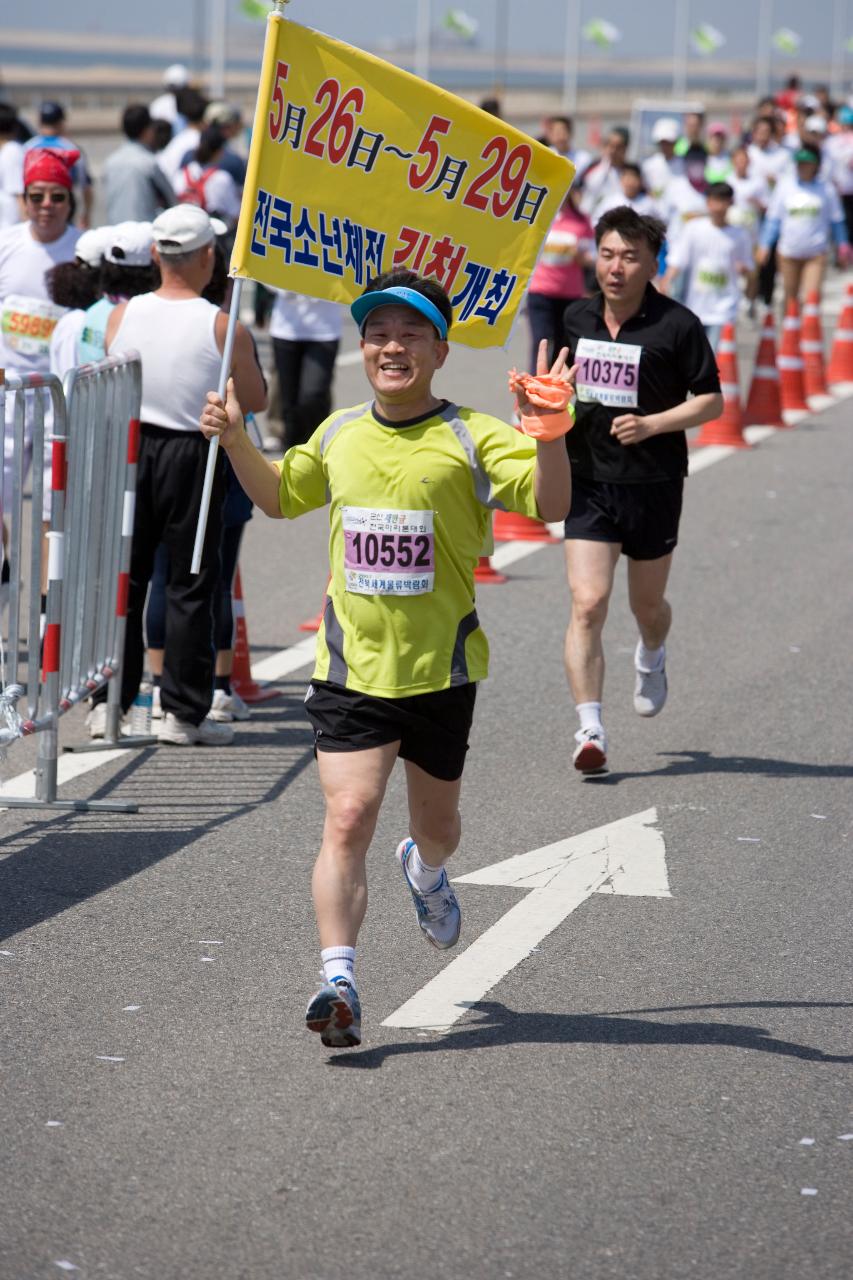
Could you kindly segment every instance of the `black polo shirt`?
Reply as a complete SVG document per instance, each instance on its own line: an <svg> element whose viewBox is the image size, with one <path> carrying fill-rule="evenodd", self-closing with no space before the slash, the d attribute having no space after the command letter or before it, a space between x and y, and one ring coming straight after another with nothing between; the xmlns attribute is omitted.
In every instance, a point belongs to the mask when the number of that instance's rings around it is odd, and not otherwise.
<svg viewBox="0 0 853 1280"><path fill-rule="evenodd" d="M688 396L721 392L716 360L701 323L691 311L648 285L639 310L624 323L613 340L603 319L603 295L571 302L564 312L564 340L575 363L580 340L631 346L624 363L607 361L607 350L586 347L596 358L586 360L587 379L610 385L607 391L594 392L622 401L616 405L576 401L576 424L566 438L573 472L583 478L613 483L641 483L681 478L687 474L687 443L684 431L669 432L626 447L609 433L613 419L628 412L646 416L667 410L684 402Z"/></svg>

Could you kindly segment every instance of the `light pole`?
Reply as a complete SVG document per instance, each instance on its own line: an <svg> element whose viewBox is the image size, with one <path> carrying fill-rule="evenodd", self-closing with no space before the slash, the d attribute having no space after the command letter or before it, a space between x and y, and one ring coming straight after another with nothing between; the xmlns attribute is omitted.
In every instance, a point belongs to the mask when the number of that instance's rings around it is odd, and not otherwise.
<svg viewBox="0 0 853 1280"><path fill-rule="evenodd" d="M579 47L581 12L581 0L568 0L566 7L566 19L563 74L563 109L568 114L574 113L577 107L579 62Z"/></svg>

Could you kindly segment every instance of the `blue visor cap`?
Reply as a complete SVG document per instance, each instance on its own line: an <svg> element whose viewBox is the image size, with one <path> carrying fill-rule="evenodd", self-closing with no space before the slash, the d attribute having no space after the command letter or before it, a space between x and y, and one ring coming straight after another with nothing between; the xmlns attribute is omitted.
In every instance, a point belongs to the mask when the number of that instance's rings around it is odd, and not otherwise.
<svg viewBox="0 0 853 1280"><path fill-rule="evenodd" d="M446 340L448 327L445 318L435 305L421 293L413 289L401 286L395 286L382 290L378 290L364 294L353 301L350 311L362 334L365 321L370 313L379 307L387 305L407 305L418 311L433 324L442 340Z"/></svg>

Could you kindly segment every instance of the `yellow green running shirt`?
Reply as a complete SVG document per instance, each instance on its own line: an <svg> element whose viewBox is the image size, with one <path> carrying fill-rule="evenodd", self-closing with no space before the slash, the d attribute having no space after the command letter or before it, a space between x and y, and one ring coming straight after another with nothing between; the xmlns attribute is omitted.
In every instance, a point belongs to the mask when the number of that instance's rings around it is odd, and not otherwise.
<svg viewBox="0 0 853 1280"><path fill-rule="evenodd" d="M535 443L527 436L491 416L444 402L433 414L399 425L377 418L371 403L331 414L305 444L292 447L281 461L280 509L290 519L330 503L330 580L318 641L314 678L376 696L393 698L438 691L487 677L488 645L475 611L473 571L482 552L489 525L489 509L507 509L535 518L538 514L534 493Z"/></svg>

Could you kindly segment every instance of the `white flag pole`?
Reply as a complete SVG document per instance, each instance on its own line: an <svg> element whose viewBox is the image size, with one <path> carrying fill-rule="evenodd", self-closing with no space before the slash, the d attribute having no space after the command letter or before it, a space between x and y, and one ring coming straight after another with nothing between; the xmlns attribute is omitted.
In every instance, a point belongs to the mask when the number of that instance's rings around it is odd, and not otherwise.
<svg viewBox="0 0 853 1280"><path fill-rule="evenodd" d="M191 567L191 572L197 574L200 570L219 447L218 437L213 437L209 443L204 480ZM237 277L234 281L218 384L218 394L224 401L230 373L243 284L243 278ZM284 9L289 0L275 0L268 22L275 16L282 16Z"/></svg>
<svg viewBox="0 0 853 1280"><path fill-rule="evenodd" d="M204 480L191 567L191 572L196 574L200 571L206 530L218 454L219 442L218 437L212 437L209 443ZM238 277L234 281L217 391L220 397L225 400L228 379L230 375L236 329L238 323L243 279Z"/></svg>
<svg viewBox="0 0 853 1280"><path fill-rule="evenodd" d="M564 54L562 106L565 113L573 115L577 108L578 92L580 21L581 0L570 0L566 8L566 20Z"/></svg>
<svg viewBox="0 0 853 1280"><path fill-rule="evenodd" d="M770 92L771 70L771 40L773 0L760 0L758 27L758 32L756 66L756 97L760 98L766 96Z"/></svg>
<svg viewBox="0 0 853 1280"><path fill-rule="evenodd" d="M430 74L431 16L431 0L418 0L416 20L415 59L415 74L423 80L429 80Z"/></svg>
<svg viewBox="0 0 853 1280"><path fill-rule="evenodd" d="M834 7L834 29L832 45L832 65L830 80L831 92L837 98L844 97L844 65L845 39L847 16L847 5L846 0L835 0Z"/></svg>
<svg viewBox="0 0 853 1280"><path fill-rule="evenodd" d="M688 66L689 16L689 0L675 0L673 75L672 93L674 98L682 98L686 97Z"/></svg>

